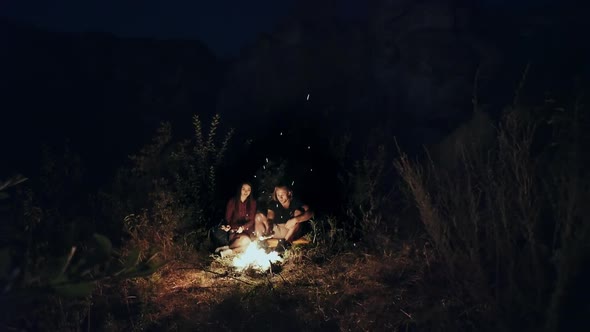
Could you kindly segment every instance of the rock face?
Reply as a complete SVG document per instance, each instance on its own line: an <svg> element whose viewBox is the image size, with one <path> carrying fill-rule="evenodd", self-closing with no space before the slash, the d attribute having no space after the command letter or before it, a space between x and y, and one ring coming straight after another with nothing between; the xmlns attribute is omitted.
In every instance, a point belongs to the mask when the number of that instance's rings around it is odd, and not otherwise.
<svg viewBox="0 0 590 332"><path fill-rule="evenodd" d="M314 92L326 104L338 103L333 99L342 98L339 109L378 108L380 112L406 112L419 117L439 117L441 112L459 112L469 106L476 69L488 54L480 52L480 42L469 30L469 10L465 8L456 8L445 2L437 1L377 1L372 9L368 20L354 24L345 24L335 18L321 21L296 18L289 24L250 49L233 67L222 95L222 100L232 100L234 104L241 104L249 96L253 96L251 102L265 104L267 108L278 107L306 95L306 90ZM220 105L221 109L230 109L236 106L231 102Z"/></svg>
<svg viewBox="0 0 590 332"><path fill-rule="evenodd" d="M526 64L532 61L531 80L540 92L546 89L545 82L559 82L554 78L566 72L575 74L588 51L581 34L589 24L574 5L547 10L572 22L570 30L556 29L564 23L540 14L509 17L485 10L466 0L377 0L366 3L367 9L362 15L344 17L335 15L341 2L332 0L305 0L284 23L249 47L234 59L220 61L197 41L164 41L141 39L119 39L107 34L69 35L45 32L5 23L0 24L3 50L0 54L0 108L10 126L2 132L2 144L24 133L24 139L37 142L56 135L91 139L99 150L126 154L147 140L160 121L177 119L190 131L190 115L219 112L233 124L246 127L252 134L274 130L291 122L319 127L317 135L333 130L338 133L406 137L418 146L438 140L461 122L471 117L476 74L479 101L486 104L496 100L500 106L509 102ZM539 67L561 57L561 63L550 72ZM3 152L29 154L9 145ZM572 53L577 60L563 59ZM532 17L531 22L524 22L521 17ZM572 90L569 85L554 84ZM561 41L569 42L566 49Z"/></svg>
<svg viewBox="0 0 590 332"><path fill-rule="evenodd" d="M541 93L550 87L538 84L552 80L551 70L573 66L555 50L568 46L570 55L575 42L566 46L562 41L575 39L573 31L580 31L579 27L568 30L559 10L534 8L540 13L532 13L528 7L519 12L502 11L496 7L486 7L480 2L457 0L379 0L370 2L367 16L352 22L332 15L308 14L302 9L281 27L245 51L228 69L227 82L220 93L218 109L231 114L236 109L266 119L271 114L282 114L285 110L312 115L314 121L340 125L339 130L358 130L361 134L378 126L401 135L406 135L418 145L438 140L461 122L472 117L474 93L486 109L496 112L511 101L527 63L533 63L535 78L526 83ZM324 7L336 6L333 1L324 0ZM571 20L580 26L580 19ZM309 92L312 101L305 101ZM548 63L553 63L553 69L548 69Z"/></svg>
<svg viewBox="0 0 590 332"><path fill-rule="evenodd" d="M411 2L407 1L383 1L375 10L373 30L377 40L375 63L375 75L378 79L379 85L386 94L387 105L400 105L402 109L413 114L417 117L438 117L464 111L469 105L476 68L482 61L484 54L480 54L476 48L475 38L469 31L469 25L462 23L460 15L466 15L469 9L455 8L449 3L438 1ZM399 91L397 96L387 94L391 88Z"/></svg>

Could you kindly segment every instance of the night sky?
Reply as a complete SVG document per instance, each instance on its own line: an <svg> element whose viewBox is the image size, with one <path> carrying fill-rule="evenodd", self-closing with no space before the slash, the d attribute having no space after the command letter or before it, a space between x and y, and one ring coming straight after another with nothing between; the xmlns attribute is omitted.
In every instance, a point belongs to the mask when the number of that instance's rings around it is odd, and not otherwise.
<svg viewBox="0 0 590 332"><path fill-rule="evenodd" d="M319 67L308 66L300 81L289 81L298 74L288 70L295 65L299 45L286 51L275 47L272 62L260 54L252 56L249 61L259 58L257 67L242 66L240 61L247 59L239 51L250 47L257 50L256 42L264 34L281 39L280 26L293 26L293 20L331 16L345 22L371 20L370 2L325 0L321 1L306 0L202 1L173 0L169 1L59 0L54 1L34 0L2 0L0 4L0 18L38 29L31 36L42 39L29 41L30 36L15 36L12 58L18 63L11 65L11 60L4 60L7 70L12 71L15 81L5 80L5 109L13 109L15 114L31 113L35 117L40 114L36 111L48 106L55 115L50 117L44 112L40 112L58 125L70 122L66 129L83 128L76 122L84 116L77 110L82 109L101 119L108 119L105 115L124 110L130 118L149 118L150 125L144 130L151 133L153 125L170 114L151 114L147 109L134 101L127 104L120 96L133 96L143 88L141 75L132 74L129 81L104 93L102 83L111 88L116 79L86 73L77 66L95 55L106 61L103 70L116 72L118 67L97 53L80 56L73 50L84 43L68 44L67 37L60 42L53 41L52 37L41 37L44 31L57 38L61 33L104 32L121 38L134 37L146 38L141 43L149 44L152 39L201 40L218 58L237 57L236 67L216 68L210 73L213 80L221 81L229 68L242 68L238 72L253 71L234 77L217 89L223 93L219 100L236 102L235 109L258 109L260 105L249 104L249 99L271 100L274 93L305 94L310 86L331 87L322 94L323 103L314 92L313 105L319 110L331 102L331 93L341 90L328 78L337 72L320 73L320 68L327 68L333 64L320 64L323 56L349 43L338 44L337 35L345 36L349 32L326 31L324 27L308 27L305 40L317 54L313 56ZM376 51L366 44L357 48L359 59L350 59L351 63L363 64L362 74L341 74L359 81L356 90L375 91L367 82L361 83L363 75L373 75L371 64ZM532 9L551 2L551 0L514 2L499 0L479 0L478 4L484 9ZM419 78L409 80L395 74L388 80L400 80L402 88L407 89L409 97L418 100L428 100L432 95ZM196 89L204 95L192 94L202 109L214 111L215 92ZM381 109L378 94L363 97L374 102L371 106L362 104L362 99L357 93L349 95L352 102L359 105L359 109ZM402 107L418 114L417 107L400 96L394 102L405 103ZM183 118L194 112L194 104L186 103L185 111L179 113ZM251 81L257 79L269 84L254 92L247 89L258 86ZM200 64L211 67L206 61L186 61L179 58L171 62ZM72 93L67 89L83 87L78 82L88 78L88 87ZM161 56L172 48L156 46L148 54L163 52ZM340 68L335 65L334 70L344 72L355 69L353 64ZM367 32L363 42L369 44L374 37L373 32ZM33 92L38 97L21 101L20 93L25 96ZM25 127L24 116L17 116L15 122ZM154 77L153 84L166 84L164 79ZM163 113L168 112L165 105L153 107ZM184 71L188 81L197 72ZM116 49L117 41L111 40L111 45L102 47ZM142 51L130 41L129 50ZM288 96L278 98L287 104L292 103ZM130 64L120 64L121 68L131 68ZM114 61L124 61L119 54ZM418 131L421 138L429 134ZM162 72L168 72L163 61ZM369 31L372 23L364 23ZM155 72L153 66L145 74ZM276 82L271 81L275 77L283 77ZM178 51L179 56L188 52ZM389 94L396 95L394 88ZM348 106L351 102L340 101ZM13 147L17 152L24 149ZM419 43L424 48L429 44ZM64 129L54 132L65 133Z"/></svg>
<svg viewBox="0 0 590 332"><path fill-rule="evenodd" d="M47 1L43 0L3 0L0 10L3 16L60 31L98 31L111 32L123 37L145 37L187 39L199 39L207 43L217 54L226 54L234 52L261 32L268 31L284 16L288 13L294 0L277 1L269 0L237 1L228 0L212 1L198 1L182 0L160 1L153 0L141 1L90 0L86 1L68 0Z"/></svg>
<svg viewBox="0 0 590 332"><path fill-rule="evenodd" d="M253 0L249 1L231 0L207 1L175 0L166 1L148 0L127 0L123 1L109 0L88 0L84 1L70 0L1 0L0 5L0 15L12 19L59 31L69 31L73 32L90 31L110 32L123 37L147 37L181 39L196 39L204 41L218 55L233 55L242 47L251 42L262 32L269 32L286 17L290 14L298 2L302 10L312 12L316 10L314 1L275 0ZM354 0L337 1L338 11L336 15L348 18L362 18L366 12L367 2ZM554 0L522 0L518 1L498 0L480 0L481 5L493 7L520 7L541 6Z"/></svg>

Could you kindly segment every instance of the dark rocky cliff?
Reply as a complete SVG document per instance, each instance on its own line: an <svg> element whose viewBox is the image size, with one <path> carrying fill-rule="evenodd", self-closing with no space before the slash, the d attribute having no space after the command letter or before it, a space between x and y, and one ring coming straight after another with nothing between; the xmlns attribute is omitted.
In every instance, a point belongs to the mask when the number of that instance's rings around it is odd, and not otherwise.
<svg viewBox="0 0 590 332"><path fill-rule="evenodd" d="M39 142L68 137L94 160L112 160L113 166L147 140L161 120L177 121L179 131L190 131L190 115L218 112L234 127L240 126L245 137L257 136L261 141L296 123L307 128L306 135L314 136L346 133L360 137L376 136L376 140L394 135L417 146L439 140L471 115L476 72L478 76L478 100L487 111L496 114L511 101L526 64L531 64L527 86L536 95L530 98L542 101L546 96L567 95L576 91L572 78L588 75L588 45L582 37L588 24L583 10L571 1L544 7L506 9L477 6L470 1L403 0L371 2L367 13L355 18L344 18L331 14L337 2L325 0L314 4L314 10L308 10L310 2L303 1L298 9L270 34L263 36L233 59L218 60L201 42L118 38L108 34L58 34L5 22L0 27L3 50L0 54L0 108L3 114L2 151L16 159L36 155Z"/></svg>

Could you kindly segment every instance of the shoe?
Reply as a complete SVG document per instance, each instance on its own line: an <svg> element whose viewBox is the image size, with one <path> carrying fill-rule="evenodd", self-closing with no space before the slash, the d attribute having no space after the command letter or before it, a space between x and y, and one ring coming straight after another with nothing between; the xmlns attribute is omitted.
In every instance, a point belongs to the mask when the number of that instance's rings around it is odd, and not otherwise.
<svg viewBox="0 0 590 332"><path fill-rule="evenodd" d="M221 252L222 251L229 249L229 246L225 245L227 246L223 246L216 248L214 252L216 253L216 254Z"/></svg>
<svg viewBox="0 0 590 332"><path fill-rule="evenodd" d="M259 242L260 241L264 241L268 239L272 238L272 235L262 235L258 237Z"/></svg>
<svg viewBox="0 0 590 332"><path fill-rule="evenodd" d="M263 241L272 238L274 235L274 231L271 231L260 235L258 238L259 241Z"/></svg>
<svg viewBox="0 0 590 332"><path fill-rule="evenodd" d="M222 257L220 258L224 258L228 256L233 254L234 253L233 250L228 248L228 249L223 250L219 252L219 255Z"/></svg>
<svg viewBox="0 0 590 332"><path fill-rule="evenodd" d="M277 244L277 245L275 249L279 254L283 253L287 250L291 248L291 243L287 241L284 239L280 239Z"/></svg>

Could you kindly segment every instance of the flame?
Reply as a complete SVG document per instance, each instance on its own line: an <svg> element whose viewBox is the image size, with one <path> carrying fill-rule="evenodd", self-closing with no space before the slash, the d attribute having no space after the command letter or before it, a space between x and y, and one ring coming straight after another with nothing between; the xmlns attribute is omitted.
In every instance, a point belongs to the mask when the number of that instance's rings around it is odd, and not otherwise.
<svg viewBox="0 0 590 332"><path fill-rule="evenodd" d="M273 251L267 254L266 251L258 246L258 241L251 242L243 253L237 255L233 260L233 265L239 272L248 268L252 268L257 270L264 271L270 269L271 263L282 262L282 259L277 252Z"/></svg>

